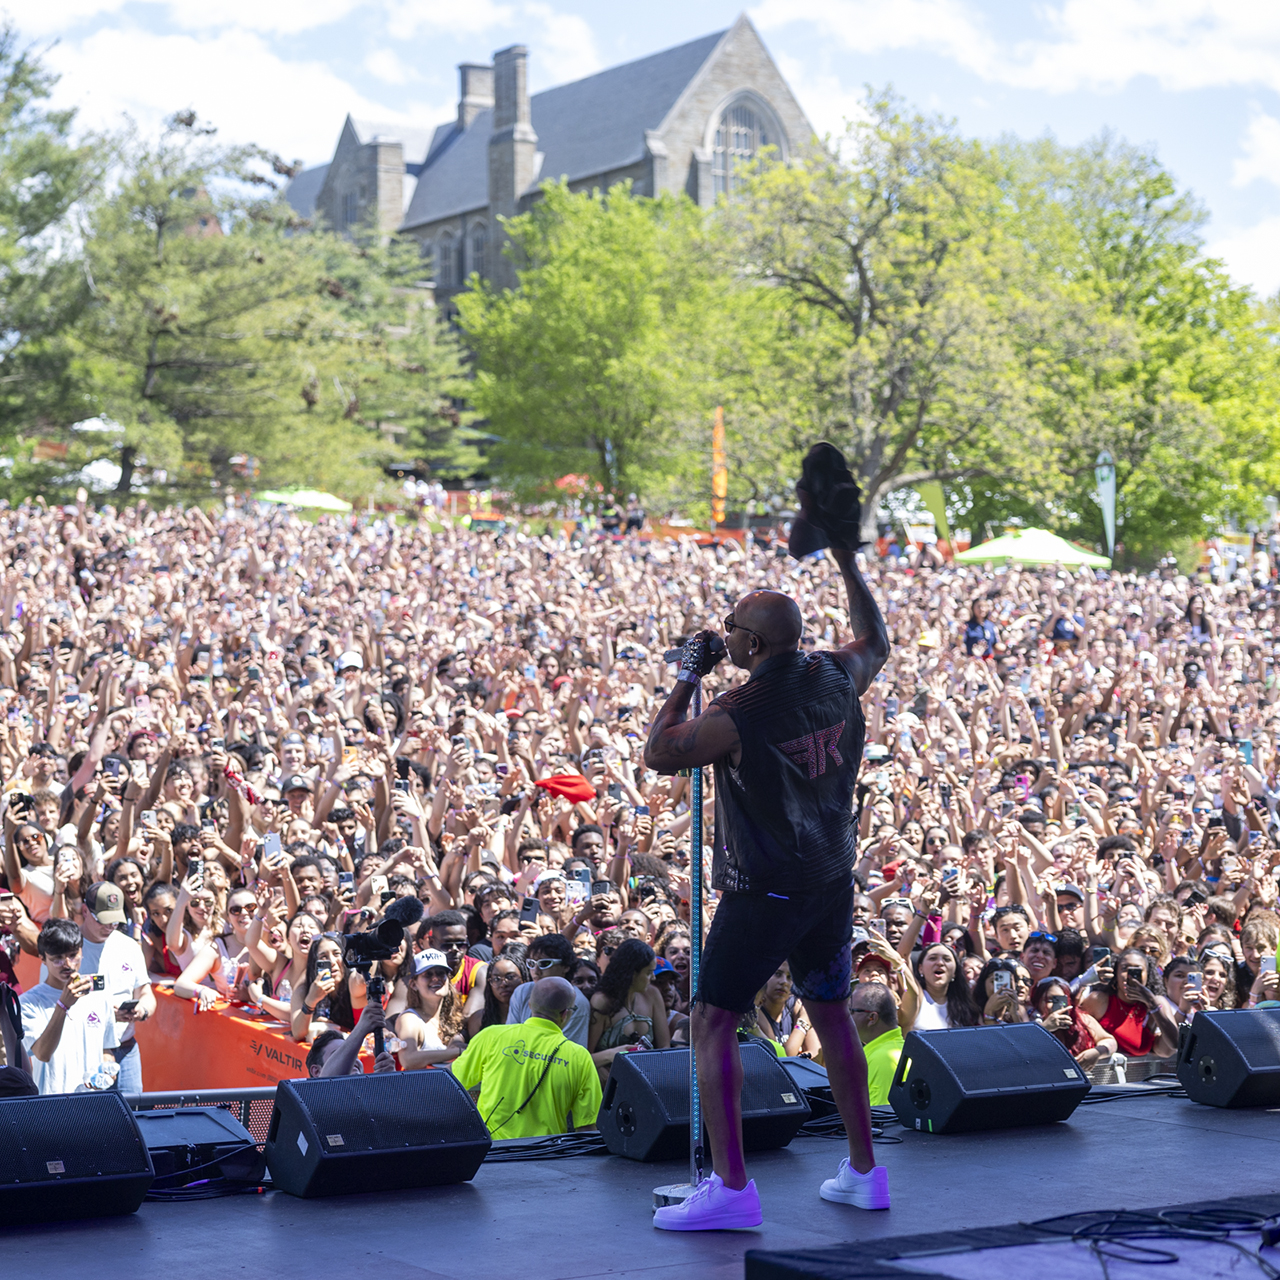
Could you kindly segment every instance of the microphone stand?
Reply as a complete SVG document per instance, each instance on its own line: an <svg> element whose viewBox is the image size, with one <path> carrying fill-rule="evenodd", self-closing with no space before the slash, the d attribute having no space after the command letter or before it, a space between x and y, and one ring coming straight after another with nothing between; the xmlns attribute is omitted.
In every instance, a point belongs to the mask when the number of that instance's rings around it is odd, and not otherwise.
<svg viewBox="0 0 1280 1280"><path fill-rule="evenodd" d="M690 770L691 798L690 921L690 1000L692 1004L698 989L703 938L703 816L702 812L703 770L698 766ZM690 1173L688 1184L673 1184L656 1187L653 1192L654 1209L684 1201L704 1179L704 1160L702 1110L697 1078L697 1065L691 1025L689 1059ZM703 707L700 681L693 689L692 714L698 717ZM666 661L679 661L682 651L674 650L664 655Z"/></svg>

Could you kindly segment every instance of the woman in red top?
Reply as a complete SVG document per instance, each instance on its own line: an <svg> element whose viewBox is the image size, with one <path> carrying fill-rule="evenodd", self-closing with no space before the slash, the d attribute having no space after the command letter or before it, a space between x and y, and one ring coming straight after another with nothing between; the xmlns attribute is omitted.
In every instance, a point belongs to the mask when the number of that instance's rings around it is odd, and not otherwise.
<svg viewBox="0 0 1280 1280"><path fill-rule="evenodd" d="M1080 1009L1094 1018L1115 1039L1118 1051L1130 1057L1154 1056L1166 1059L1176 1053L1178 1037L1176 1023L1164 1007L1161 975L1153 960L1141 951L1129 948L1122 951L1114 963L1114 976L1110 982L1093 986L1079 1003Z"/></svg>

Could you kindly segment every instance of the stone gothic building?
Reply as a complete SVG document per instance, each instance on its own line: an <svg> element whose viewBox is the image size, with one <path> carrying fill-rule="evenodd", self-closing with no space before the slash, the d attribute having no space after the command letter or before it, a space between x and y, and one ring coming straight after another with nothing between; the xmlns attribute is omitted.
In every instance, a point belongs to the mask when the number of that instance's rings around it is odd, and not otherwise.
<svg viewBox="0 0 1280 1280"><path fill-rule="evenodd" d="M531 96L527 88L528 50L519 44L495 53L492 64L461 64L457 118L428 133L347 118L331 162L297 174L285 194L297 212L342 230L373 222L385 235L398 231L419 241L442 300L463 287L471 272L509 284L509 266L500 254L501 218L527 209L542 182L565 178L573 189L605 188L627 180L638 194L683 193L706 206L732 184L735 163L771 146L784 159L813 140L814 131L755 29L744 14L729 29Z"/></svg>

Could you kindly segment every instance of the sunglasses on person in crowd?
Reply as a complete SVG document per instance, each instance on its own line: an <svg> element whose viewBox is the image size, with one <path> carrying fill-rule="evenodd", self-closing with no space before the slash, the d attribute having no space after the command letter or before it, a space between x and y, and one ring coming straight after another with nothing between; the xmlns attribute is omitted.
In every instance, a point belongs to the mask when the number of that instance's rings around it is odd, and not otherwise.
<svg viewBox="0 0 1280 1280"><path fill-rule="evenodd" d="M900 907L913 908L913 903L909 898L901 897L895 897L884 900L882 904L882 910L891 907Z"/></svg>
<svg viewBox="0 0 1280 1280"><path fill-rule="evenodd" d="M526 961L527 966L531 969L545 970L562 962L554 958L544 958L536 959L528 958Z"/></svg>
<svg viewBox="0 0 1280 1280"><path fill-rule="evenodd" d="M1038 940L1046 941L1056 945L1058 941L1058 935L1044 931L1033 931L1027 936L1027 943Z"/></svg>
<svg viewBox="0 0 1280 1280"><path fill-rule="evenodd" d="M997 908L993 913L992 920L995 921L1012 914L1020 916L1024 919L1028 918L1025 911L1020 905L1010 905Z"/></svg>

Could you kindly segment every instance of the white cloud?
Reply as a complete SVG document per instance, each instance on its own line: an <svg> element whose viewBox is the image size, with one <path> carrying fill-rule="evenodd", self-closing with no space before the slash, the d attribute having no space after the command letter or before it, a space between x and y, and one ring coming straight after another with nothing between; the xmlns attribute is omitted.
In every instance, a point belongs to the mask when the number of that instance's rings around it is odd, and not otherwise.
<svg viewBox="0 0 1280 1280"><path fill-rule="evenodd" d="M1260 294L1268 297L1280 289L1280 215L1274 215L1263 219L1253 226L1221 236L1207 246L1207 253L1223 260L1233 278L1251 286Z"/></svg>
<svg viewBox="0 0 1280 1280"><path fill-rule="evenodd" d="M525 13L537 19L541 28L529 42L548 83L561 83L581 78L601 69L602 63L591 28L587 21L578 15L561 12L544 3L530 2L524 6Z"/></svg>
<svg viewBox="0 0 1280 1280"><path fill-rule="evenodd" d="M1147 76L1168 90L1253 85L1280 90L1280 5L1229 0L1062 0L1037 6L1042 33L1020 41L1000 40L998 28L969 0L764 0L751 14L762 28L771 29L798 22L810 23L851 51L867 53L920 48L937 52L990 81L1054 92L1081 90L1117 90L1136 79Z"/></svg>
<svg viewBox="0 0 1280 1280"><path fill-rule="evenodd" d="M1234 161L1232 180L1234 186L1244 186L1258 179L1280 185L1280 120L1255 107L1242 141L1243 154Z"/></svg>
<svg viewBox="0 0 1280 1280"><path fill-rule="evenodd" d="M364 68L377 79L392 85L404 85L417 76L415 70L403 62L392 49L379 49L368 54L364 60Z"/></svg>
<svg viewBox="0 0 1280 1280"><path fill-rule="evenodd" d="M315 29L343 18L358 7L359 0L219 0L212 4L205 0L162 0L174 22L185 29L200 30L229 28L276 34L294 34Z"/></svg>
<svg viewBox="0 0 1280 1280"><path fill-rule="evenodd" d="M266 33L291 34L314 29L340 19L353 11L361 0L216 0L143 0L139 6L140 16L164 15L177 25L188 30L235 28ZM2 7L15 26L25 35L63 35L78 24L117 14L128 0L5 0Z"/></svg>
<svg viewBox="0 0 1280 1280"><path fill-rule="evenodd" d="M37 36L61 33L83 21L116 13L124 6L127 0L5 0L2 6L6 18L25 36Z"/></svg>
<svg viewBox="0 0 1280 1280"><path fill-rule="evenodd" d="M391 0L386 0L388 32L396 39L409 39L424 31L434 29L448 32L453 35L480 34L509 23L515 13L510 6L496 3L491 0Z"/></svg>
<svg viewBox="0 0 1280 1280"><path fill-rule="evenodd" d="M942 53L978 72L996 59L995 43L984 31L979 17L964 0L765 0L750 12L753 21L763 29L772 29L797 22L807 22L817 26L852 51L869 54L901 49L926 48Z"/></svg>
<svg viewBox="0 0 1280 1280"><path fill-rule="evenodd" d="M392 122L404 120L401 114L367 98L320 63L283 60L253 33L231 31L200 39L187 35L158 35L135 30L102 29L80 43L62 42L50 50L47 59L52 69L63 74L54 96L61 104L80 106L80 124L100 128L118 128L122 111L131 115L146 132L177 110L191 108L219 129L219 136L229 141L256 142L289 158L301 157L312 163L330 156L346 113Z"/></svg>

